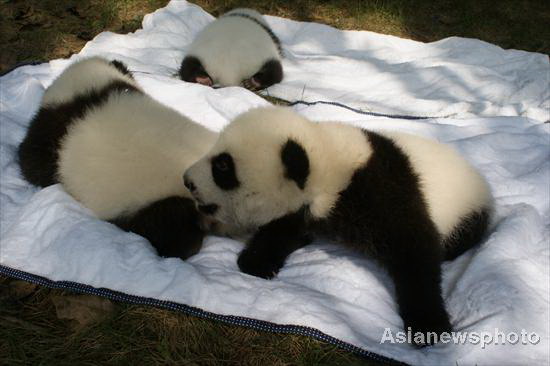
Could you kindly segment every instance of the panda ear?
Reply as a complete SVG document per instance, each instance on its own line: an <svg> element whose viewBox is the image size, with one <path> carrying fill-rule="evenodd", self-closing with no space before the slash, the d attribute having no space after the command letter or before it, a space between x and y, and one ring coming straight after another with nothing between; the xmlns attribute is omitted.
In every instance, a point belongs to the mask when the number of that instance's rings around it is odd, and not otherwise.
<svg viewBox="0 0 550 366"><path fill-rule="evenodd" d="M283 146L281 150L281 159L285 169L285 177L291 180L294 180L300 189L304 189L309 173L309 160L306 152L300 144L290 138Z"/></svg>

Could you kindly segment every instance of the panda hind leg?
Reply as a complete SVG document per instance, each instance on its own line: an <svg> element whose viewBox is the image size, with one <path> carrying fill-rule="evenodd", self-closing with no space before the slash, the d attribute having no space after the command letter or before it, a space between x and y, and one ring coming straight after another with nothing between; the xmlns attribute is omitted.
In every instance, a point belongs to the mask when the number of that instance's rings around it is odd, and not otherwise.
<svg viewBox="0 0 550 366"><path fill-rule="evenodd" d="M399 310L404 323L405 331L411 330L413 337L413 343L418 347L423 347L435 343L442 333L451 332L452 328L441 291L441 265L443 254L439 242L438 236L433 229L432 235L428 232L423 235L416 236L412 233L394 241L392 256L384 261L394 282ZM423 335L419 338L414 338L418 333Z"/></svg>
<svg viewBox="0 0 550 366"><path fill-rule="evenodd" d="M183 59L180 68L178 72L181 80L188 82L201 84L207 86L212 86L213 84L212 78L209 76L204 67L199 59L193 56L188 56Z"/></svg>
<svg viewBox="0 0 550 366"><path fill-rule="evenodd" d="M283 70L280 61L275 59L272 59L263 64L263 65L259 71L250 78L242 81L242 85L247 89L254 91L264 89L274 84L281 82L283 78Z"/></svg>
<svg viewBox="0 0 550 366"><path fill-rule="evenodd" d="M152 203L130 216L116 218L110 222L127 231L133 232L146 238L156 250L159 256L166 257L177 257L184 260L197 253L201 248L205 233L200 227L200 222L199 214L192 200L183 197L173 196Z"/></svg>

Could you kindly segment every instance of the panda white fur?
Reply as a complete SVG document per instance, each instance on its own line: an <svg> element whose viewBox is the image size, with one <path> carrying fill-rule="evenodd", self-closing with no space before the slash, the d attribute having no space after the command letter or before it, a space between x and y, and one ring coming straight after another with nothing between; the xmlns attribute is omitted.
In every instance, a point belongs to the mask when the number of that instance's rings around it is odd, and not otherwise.
<svg viewBox="0 0 550 366"><path fill-rule="evenodd" d="M238 8L226 13L200 31L189 47L186 56L183 60L179 70L179 75L182 80L190 82L196 82L206 85L237 86L241 85L252 90L263 89L281 81L283 77L283 72L281 62L281 48L279 40L267 24L261 14L251 9Z"/></svg>
<svg viewBox="0 0 550 366"><path fill-rule="evenodd" d="M26 136L19 147L18 156L22 174L30 183L43 187L59 182L74 197L91 210L101 219L109 221L128 231L134 232L147 238L162 256L189 257L201 247L203 235L199 215L182 180L182 172L211 148L217 135L151 98L141 90L126 67L120 62L94 57L70 65L45 91L40 108L32 120Z"/></svg>
<svg viewBox="0 0 550 366"><path fill-rule="evenodd" d="M318 237L344 244L379 260L394 280L399 308L406 330L409 326L413 332L442 332L452 330L440 290L440 265L442 261L452 259L481 241L487 229L493 205L492 196L485 179L450 147L421 137L395 132L373 132L335 122L315 123L285 108L258 108L241 115L223 130L212 150L187 170L184 176L185 183L201 206L210 208L204 212L228 224L239 226L254 233L237 261L242 272L269 279L279 271L288 255Z"/></svg>

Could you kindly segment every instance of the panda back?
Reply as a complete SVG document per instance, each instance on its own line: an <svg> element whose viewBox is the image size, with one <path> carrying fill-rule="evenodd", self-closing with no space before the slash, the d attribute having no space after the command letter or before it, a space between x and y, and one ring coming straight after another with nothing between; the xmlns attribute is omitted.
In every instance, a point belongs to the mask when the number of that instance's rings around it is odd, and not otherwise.
<svg viewBox="0 0 550 366"><path fill-rule="evenodd" d="M216 134L182 116L177 112L162 105L145 94L130 91L111 95L106 103L89 111L84 118L74 122L63 140L59 151L58 176L67 191L102 219L112 219L124 214L129 214L154 201L170 196L190 196L182 183L182 175L186 168L205 153L215 141Z"/></svg>

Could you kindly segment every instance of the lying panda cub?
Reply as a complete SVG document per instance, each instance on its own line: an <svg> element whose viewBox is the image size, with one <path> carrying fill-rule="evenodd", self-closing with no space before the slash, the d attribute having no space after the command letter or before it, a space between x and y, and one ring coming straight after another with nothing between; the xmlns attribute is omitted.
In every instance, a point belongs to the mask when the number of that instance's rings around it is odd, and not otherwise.
<svg viewBox="0 0 550 366"><path fill-rule="evenodd" d="M492 197L487 184L481 175L448 146L416 136L394 132L376 133L340 123L314 123L285 108L259 108L241 115L223 130L212 150L185 172L184 182L205 212L223 222L254 232L237 262L242 272L269 279L280 270L289 254L318 237L338 242L379 260L394 280L398 305L406 330L410 326L413 332L443 332L452 330L441 292L441 262L456 257L479 242L486 232L492 208Z"/></svg>
<svg viewBox="0 0 550 366"><path fill-rule="evenodd" d="M268 26L262 15L251 9L234 9L220 17L205 27L196 37L189 47L186 57L182 61L179 71L179 75L182 80L212 86L216 84L223 86L237 86L241 85L251 90L263 89L281 81L283 77L283 71L281 63L282 53L279 39Z"/></svg>
<svg viewBox="0 0 550 366"><path fill-rule="evenodd" d="M204 233L199 215L189 193L182 183L181 172L206 153L216 140L217 135L151 98L141 90L126 67L120 62L95 57L71 64L45 91L40 108L32 120L26 136L19 147L18 156L22 174L32 184L43 187L59 183L74 197L91 210L101 219L108 220L125 230L134 232L148 239L161 256L186 258L200 250Z"/></svg>

